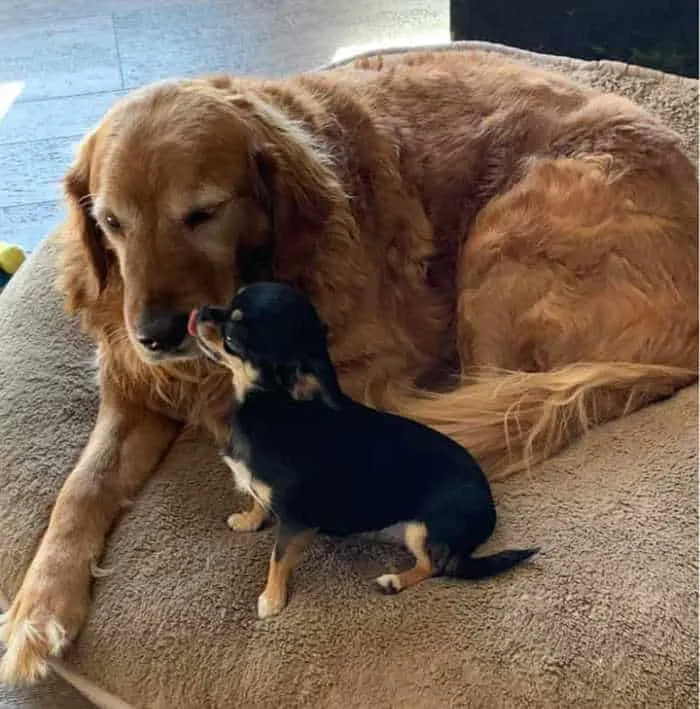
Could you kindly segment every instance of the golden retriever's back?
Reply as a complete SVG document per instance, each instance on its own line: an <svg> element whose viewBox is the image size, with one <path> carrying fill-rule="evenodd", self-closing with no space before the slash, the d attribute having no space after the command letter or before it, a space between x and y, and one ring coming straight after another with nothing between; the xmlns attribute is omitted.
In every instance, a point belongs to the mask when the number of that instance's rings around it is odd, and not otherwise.
<svg viewBox="0 0 700 709"><path fill-rule="evenodd" d="M98 223L97 238L75 239L94 219L82 209L70 212L77 221L66 233L63 278L70 300L84 312L104 344L104 357L124 393L132 371L148 372L141 361L134 369L134 353L144 354L133 335L139 308L151 296L135 292L161 283L157 297L185 311L202 301L217 302L241 280L241 264L251 254L271 250L270 273L309 291L330 326L334 357L350 391L388 404L387 391L443 369L447 361L455 369L502 365L517 369L550 368L578 359L574 347L540 353L545 344L519 343L513 321L522 306L501 323L498 306L471 323L472 335L460 322L459 308L468 296L460 289L462 253L470 253L469 278L482 277L503 254L516 254L521 266L547 255L574 270L586 269L613 248L627 250L631 245L612 229L609 241L583 242L577 203L586 202L555 191L575 178L581 190L605 188L594 204L602 219L623 219L618 206L641 200L684 224L663 237L675 245L664 252L660 278L686 271L698 258L687 236L692 229L696 182L692 168L680 150L677 136L630 101L575 85L565 78L482 54L417 52L399 57L359 60L355 68L308 74L280 82L226 77L165 83L140 90L136 100L115 109L84 147L85 156L68 178L68 193L78 208L90 193L102 204L96 175L109 173L114 195L131 193L136 212L153 213L152 226L130 241L138 247L127 259L122 241ZM151 164L169 179L184 215L198 179L210 181L235 207L200 228L213 234L205 239L175 238L159 213L164 181L148 185L149 173L111 169L125 123L140 127L142 135L129 137L129 159ZM505 232L493 222L491 205L499 195L514 194L529 176L532 190L545 190L554 203L546 214L559 214L560 231L538 251L519 238L516 221ZM200 367L174 361L153 369L156 393L165 405L205 412ZM102 250L106 255L105 285L96 297L86 298L92 263ZM644 275L657 242L654 238L648 248L637 241L629 260ZM536 202L523 196L521 207L509 210L531 229L544 222L541 213L525 214ZM486 351L475 343L489 330L502 351ZM580 352L593 359L616 355L580 342ZM140 264L140 277L122 278L125 264ZM573 160L567 177L560 171Z"/></svg>

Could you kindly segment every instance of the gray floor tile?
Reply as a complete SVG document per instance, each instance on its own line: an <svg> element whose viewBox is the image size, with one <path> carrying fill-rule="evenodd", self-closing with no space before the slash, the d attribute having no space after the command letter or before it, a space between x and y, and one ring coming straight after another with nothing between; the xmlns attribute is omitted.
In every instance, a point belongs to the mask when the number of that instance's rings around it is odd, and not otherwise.
<svg viewBox="0 0 700 709"><path fill-rule="evenodd" d="M19 245L27 252L32 250L63 220L65 213L63 203L58 201L0 207L0 240Z"/></svg>
<svg viewBox="0 0 700 709"><path fill-rule="evenodd" d="M1 147L0 156L0 208L31 203L54 201L60 197L60 182L74 155L78 140L74 138L59 138L23 143L14 143Z"/></svg>
<svg viewBox="0 0 700 709"><path fill-rule="evenodd" d="M115 21L125 85L131 87L173 75L188 75L216 71L263 74L277 76L309 69L330 60L340 47L393 40L409 40L427 36L448 38L449 4L447 0L438 0L428 3L417 0L395 0L381 4L373 0L337 0L316 6L310 13L307 0L288 0L282 4L274 0L260 0L253 4L226 2L207 5L175 5L115 14Z"/></svg>
<svg viewBox="0 0 700 709"><path fill-rule="evenodd" d="M115 15L114 19L119 46L125 85L131 87L166 77L242 68L250 62L247 46L258 35L260 28L254 23L261 18L251 17L243 10L236 18L233 6L224 4L204 6L176 6L143 10Z"/></svg>
<svg viewBox="0 0 700 709"><path fill-rule="evenodd" d="M140 9L178 4L177 0L119 0L102 0L98 3L94 0L47 0L1 0L0 5L0 26L6 27L23 25L41 22L62 21L69 18L87 17L93 15L107 15L116 12L125 12ZM188 0L188 4L205 4L209 5L228 0Z"/></svg>
<svg viewBox="0 0 700 709"><path fill-rule="evenodd" d="M14 103L0 122L0 145L10 143L51 138L82 136L99 121L106 111L124 92L105 92L75 96Z"/></svg>
<svg viewBox="0 0 700 709"><path fill-rule="evenodd" d="M305 0L295 0L284 4L285 11L274 10L274 0L262 0L269 6L261 11L267 19L255 45L254 60L245 68L250 73L276 76L313 69L332 60L339 50L375 44L386 46L391 43L433 42L449 40L449 2L436 1L428 3L418 0L397 0L380 4L371 0L342 0L321 5L312 13L304 12Z"/></svg>
<svg viewBox="0 0 700 709"><path fill-rule="evenodd" d="M24 87L17 100L22 101L28 99L122 89L122 85L112 20L109 15L10 27L0 25L0 82L24 82Z"/></svg>

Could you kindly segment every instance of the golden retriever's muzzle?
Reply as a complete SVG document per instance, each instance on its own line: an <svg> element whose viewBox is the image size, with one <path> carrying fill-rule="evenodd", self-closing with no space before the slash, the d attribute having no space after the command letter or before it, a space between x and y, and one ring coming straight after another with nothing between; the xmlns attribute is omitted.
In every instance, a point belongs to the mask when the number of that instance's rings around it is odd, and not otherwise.
<svg viewBox="0 0 700 709"><path fill-rule="evenodd" d="M152 355L165 355L176 353L183 348L187 336L188 314L161 308L146 308L140 318L135 335L140 345Z"/></svg>

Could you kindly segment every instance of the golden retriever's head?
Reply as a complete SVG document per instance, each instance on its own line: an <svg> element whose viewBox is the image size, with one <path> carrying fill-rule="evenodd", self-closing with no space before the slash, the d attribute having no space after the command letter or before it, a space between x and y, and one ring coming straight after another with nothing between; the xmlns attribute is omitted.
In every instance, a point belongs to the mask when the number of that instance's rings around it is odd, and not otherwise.
<svg viewBox="0 0 700 709"><path fill-rule="evenodd" d="M249 90L239 90L228 80L189 80L163 83L140 90L118 103L81 145L77 159L64 180L69 206L69 222L64 232L62 283L70 310L80 311L105 309L104 290L122 299L124 322L131 341L143 358L150 362L197 356L200 352L187 332L188 312L205 304L227 304L240 283L272 275L282 259L295 261L299 270L307 266L303 235L320 231L327 218L333 198L341 190L327 161L302 125L287 118L279 109Z"/></svg>

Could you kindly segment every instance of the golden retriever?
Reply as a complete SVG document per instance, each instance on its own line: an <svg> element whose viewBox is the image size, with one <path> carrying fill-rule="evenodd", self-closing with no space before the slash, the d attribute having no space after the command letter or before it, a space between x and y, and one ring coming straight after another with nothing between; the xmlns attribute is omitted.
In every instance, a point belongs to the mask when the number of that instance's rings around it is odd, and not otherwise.
<svg viewBox="0 0 700 709"><path fill-rule="evenodd" d="M2 634L8 648L0 670L5 681L34 681L79 631L89 605L90 570L123 503L145 483L185 420L199 423L220 439L226 435L225 414L232 403L228 375L200 355L187 330L187 313L206 303L225 305L239 283L272 276L307 291L330 328L331 352L346 392L430 424L468 446L492 477L551 456L593 423L612 419L681 388L696 378L698 319L698 209L696 173L674 134L630 101L572 85L565 79L487 56L415 53L384 67L379 59L275 82L221 77L165 82L136 91L118 103L84 141L65 182L70 218L64 230L60 281L67 303L97 340L101 402L97 423L80 460L62 488L41 544L4 621Z"/></svg>

